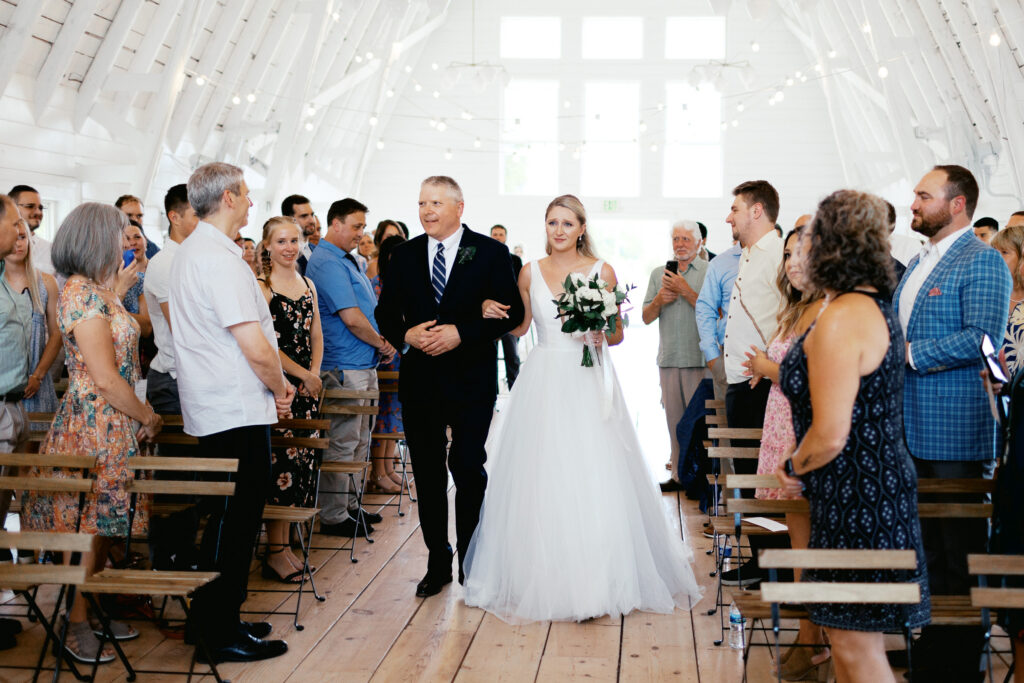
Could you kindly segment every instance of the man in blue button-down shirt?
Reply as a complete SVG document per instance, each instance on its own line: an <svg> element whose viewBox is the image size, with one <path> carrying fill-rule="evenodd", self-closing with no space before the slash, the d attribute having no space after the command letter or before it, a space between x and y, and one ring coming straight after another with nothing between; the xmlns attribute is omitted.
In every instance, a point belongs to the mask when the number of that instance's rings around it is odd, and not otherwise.
<svg viewBox="0 0 1024 683"><path fill-rule="evenodd" d="M327 214L328 229L309 259L305 275L316 285L324 345L322 380L324 389L374 390L378 388L375 368L380 360L390 360L396 351L379 333L374 314L376 297L371 283L350 253L357 247L365 228L367 207L354 199L349 198L333 202ZM359 505L354 492L349 493L349 475L324 473L321 477L322 533L344 536L363 535L373 531L371 526L356 525L355 520ZM354 461L365 456L369 448L371 419L368 415L332 415L329 444L323 456L324 462ZM366 405L366 400L329 400L327 404ZM372 522L381 522L379 515L364 513L364 518Z"/></svg>
<svg viewBox="0 0 1024 683"><path fill-rule="evenodd" d="M725 339L726 324L733 285L738 273L741 248L737 242L728 250L718 255L709 263L695 307L695 313L700 341L700 347L715 383L715 397L719 400L724 400L727 384L721 357Z"/></svg>

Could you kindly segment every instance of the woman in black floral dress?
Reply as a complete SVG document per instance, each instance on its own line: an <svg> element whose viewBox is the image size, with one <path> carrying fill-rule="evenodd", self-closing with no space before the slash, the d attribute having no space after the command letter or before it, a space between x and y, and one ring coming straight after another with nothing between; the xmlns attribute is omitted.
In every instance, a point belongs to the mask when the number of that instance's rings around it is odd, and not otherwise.
<svg viewBox="0 0 1024 683"><path fill-rule="evenodd" d="M294 418L307 419L316 417L321 386L320 369L323 351L322 335L314 285L298 273L295 265L303 243L302 231L292 218L274 217L264 225L260 257L261 266L259 282L272 314L282 365L288 379L297 388L291 411ZM315 453L313 449L289 448L274 448L272 452L272 478L267 504L311 508L315 497ZM301 578L303 563L289 548L289 523L281 521L267 522L269 551L264 561L264 576L296 584ZM307 436L294 434L292 430L276 430L281 436Z"/></svg>
<svg viewBox="0 0 1024 683"><path fill-rule="evenodd" d="M928 624L930 601L917 504L917 475L904 439L902 394L907 353L901 327L890 301L893 277L888 244L888 208L881 198L845 189L829 196L819 204L809 232L811 242L807 271L811 284L827 295L821 312L809 330L795 340L780 366L780 387L791 403L797 448L785 457L777 473L786 489L803 492L809 503L811 523L810 548L844 549L910 549L917 555L917 569L909 571L856 570L806 570L801 581L880 583L914 581L920 586L921 602L913 605L875 604L807 604L810 621L827 629L839 681L895 681L885 655L883 632ZM790 455L796 477L787 476L784 469Z"/></svg>

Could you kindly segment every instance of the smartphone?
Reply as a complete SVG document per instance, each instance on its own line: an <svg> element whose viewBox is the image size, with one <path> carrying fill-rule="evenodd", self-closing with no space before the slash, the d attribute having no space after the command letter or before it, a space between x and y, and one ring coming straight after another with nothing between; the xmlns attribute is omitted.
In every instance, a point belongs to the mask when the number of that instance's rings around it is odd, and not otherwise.
<svg viewBox="0 0 1024 683"><path fill-rule="evenodd" d="M665 269L673 273L678 274L678 260L671 260L666 263Z"/></svg>
<svg viewBox="0 0 1024 683"><path fill-rule="evenodd" d="M784 470L787 475L794 478L800 478L795 472L793 462L791 458L785 461L784 466Z"/></svg>
<svg viewBox="0 0 1024 683"><path fill-rule="evenodd" d="M980 346L980 351L986 363L991 381L1005 384L1009 382L1010 380L1005 373L999 361L997 353L992 341L987 334L983 334Z"/></svg>
<svg viewBox="0 0 1024 683"><path fill-rule="evenodd" d="M135 258L135 251L132 249L128 249L123 251L123 258L124 266L127 267L130 265Z"/></svg>

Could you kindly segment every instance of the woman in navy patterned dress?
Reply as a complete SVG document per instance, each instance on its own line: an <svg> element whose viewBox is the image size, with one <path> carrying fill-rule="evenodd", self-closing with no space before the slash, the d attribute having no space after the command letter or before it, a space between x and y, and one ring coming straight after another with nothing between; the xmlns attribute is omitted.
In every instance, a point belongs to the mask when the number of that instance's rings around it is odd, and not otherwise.
<svg viewBox="0 0 1024 683"><path fill-rule="evenodd" d="M807 604L810 621L827 629L839 681L895 681L885 655L883 632L928 624L930 603L917 505L917 476L904 440L902 392L906 360L905 340L889 299L893 274L889 257L887 207L883 200L868 194L845 190L832 194L820 203L810 228L809 280L827 295L820 315L808 331L796 339L780 366L780 386L791 402L797 447L791 456L796 478L785 475L783 463L777 473L788 490L802 490L809 502L811 522L810 548L911 549L917 554L917 569L910 571L857 570L805 570L802 581L843 582L917 582L921 589L921 602L914 605L870 604Z"/></svg>

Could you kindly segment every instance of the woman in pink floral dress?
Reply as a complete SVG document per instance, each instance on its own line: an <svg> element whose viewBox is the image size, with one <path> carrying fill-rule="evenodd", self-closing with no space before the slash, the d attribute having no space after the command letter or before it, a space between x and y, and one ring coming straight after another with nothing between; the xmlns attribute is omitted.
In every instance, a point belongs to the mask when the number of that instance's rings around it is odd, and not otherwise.
<svg viewBox="0 0 1024 683"><path fill-rule="evenodd" d="M746 365L753 386L764 377L772 381L766 408L757 474L774 474L781 457L796 446L790 404L778 385L779 364L786 354L792 342L810 326L817 314L821 297L815 292L811 292L804 274L804 265L810 242L801 238L802 228L796 228L788 234L785 241L783 262L776 283L783 295L784 305L779 314L777 333L768 346L767 353L752 346ZM782 673L785 680L800 680L829 657L821 653L816 654L808 648L790 648L782 658ZM807 548L810 536L810 521L808 513L786 513L786 520L793 548ZM801 620L801 632L796 641L804 644L822 642L821 630L806 620ZM792 499L782 488L758 488L754 496L759 499Z"/></svg>
<svg viewBox="0 0 1024 683"><path fill-rule="evenodd" d="M150 439L160 431L163 422L151 407L138 399L133 386L140 376L138 343L140 327L123 306L114 288L121 262L121 233L128 219L114 206L88 203L75 208L63 222L52 246L53 265L68 280L59 296L57 318L67 356L70 383L39 452L96 457L93 492L86 495L84 508L79 510L78 494L38 494L27 490L23 499L22 526L33 531L82 532L102 537L97 554L81 558L97 572L103 569L112 540L129 534L128 514L130 496L126 487L133 477L127 461L139 453L139 439ZM91 662L100 646L93 632L100 622L88 620L84 600L76 599L67 617L68 625L67 653L80 661ZM120 640L136 637L139 632L127 624L112 622L113 634ZM144 532L147 520L141 505L135 519L135 530ZM81 477L78 470L55 470L46 476ZM101 662L114 659L109 645L101 655ZM40 476L40 468L28 468L27 476Z"/></svg>

